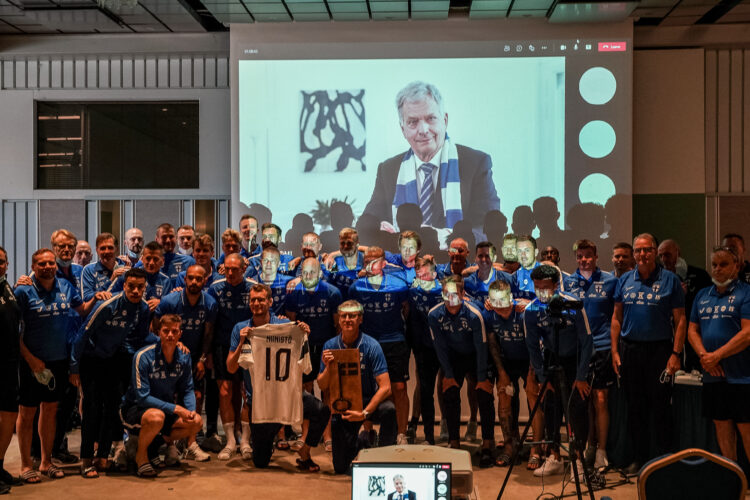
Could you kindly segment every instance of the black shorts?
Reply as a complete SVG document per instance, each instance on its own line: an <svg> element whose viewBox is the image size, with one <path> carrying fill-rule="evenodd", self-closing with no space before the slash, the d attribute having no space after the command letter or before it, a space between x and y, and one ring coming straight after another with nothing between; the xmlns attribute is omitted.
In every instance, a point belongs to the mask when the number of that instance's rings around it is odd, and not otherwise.
<svg viewBox="0 0 750 500"><path fill-rule="evenodd" d="M739 423L746 423L750 422L750 384L731 384L724 381L718 382L708 382L703 384L702 395L702 412L704 417L714 420L730 420Z"/></svg>
<svg viewBox="0 0 750 500"><path fill-rule="evenodd" d="M315 345L317 344L309 344L309 352L312 369L309 374L303 374L303 383L314 382L317 378L319 371L321 360L323 348L323 344Z"/></svg>
<svg viewBox="0 0 750 500"><path fill-rule="evenodd" d="M239 371L234 374L228 372L226 362L229 352L229 346L215 345L213 349L213 356L214 378L217 380L235 380L236 376Z"/></svg>
<svg viewBox="0 0 750 500"><path fill-rule="evenodd" d="M45 362L45 366L54 374L54 382L50 381L49 385L43 385L38 382L25 359L19 362L19 405L29 407L37 407L41 402L50 403L56 403L62 400L68 383L69 368L69 360L64 360Z"/></svg>
<svg viewBox="0 0 750 500"><path fill-rule="evenodd" d="M615 384L616 376L612 363L611 350L594 351L589 366L589 378L592 389L609 389Z"/></svg>
<svg viewBox="0 0 750 500"><path fill-rule="evenodd" d="M19 360L5 360L0 363L0 411L7 412L17 412L19 404Z"/></svg>
<svg viewBox="0 0 750 500"><path fill-rule="evenodd" d="M136 405L131 404L122 406L120 410L120 417L123 424L130 434L138 434L141 427L142 416L151 408L140 407ZM177 415L173 413L168 413L164 412L165 418L160 434L167 436L171 433L173 426L178 419Z"/></svg>
<svg viewBox="0 0 750 500"><path fill-rule="evenodd" d="M404 341L380 343L387 363L389 376L391 383L395 383L406 382L409 378L409 366L410 350L408 344Z"/></svg>
<svg viewBox="0 0 750 500"><path fill-rule="evenodd" d="M527 359L511 359L501 358L503 364L503 368L509 377L512 383L516 383L519 379L522 380L523 386L525 388L530 365L530 361ZM494 363L490 363L495 371L498 370L494 367ZM494 381L497 381L497 375L495 375Z"/></svg>

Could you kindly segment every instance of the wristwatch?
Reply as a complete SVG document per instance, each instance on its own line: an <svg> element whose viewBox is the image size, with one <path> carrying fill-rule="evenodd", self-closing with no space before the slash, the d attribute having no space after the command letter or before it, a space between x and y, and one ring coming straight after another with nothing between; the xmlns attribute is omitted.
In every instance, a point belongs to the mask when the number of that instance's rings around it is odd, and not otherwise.
<svg viewBox="0 0 750 500"><path fill-rule="evenodd" d="M365 408L362 412L365 420L367 420L370 414Z"/></svg>
<svg viewBox="0 0 750 500"><path fill-rule="evenodd" d="M681 352L678 352L673 350L672 353L672 355L681 356Z"/></svg>

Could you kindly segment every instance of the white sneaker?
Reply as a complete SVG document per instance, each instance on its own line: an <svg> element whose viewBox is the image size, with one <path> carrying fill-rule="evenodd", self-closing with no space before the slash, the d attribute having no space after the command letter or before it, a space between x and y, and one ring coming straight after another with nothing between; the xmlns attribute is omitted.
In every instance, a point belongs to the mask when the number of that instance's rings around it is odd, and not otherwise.
<svg viewBox="0 0 750 500"><path fill-rule="evenodd" d="M562 460L558 460L551 454L545 461L543 465L535 470L534 471L534 476L539 477L544 477L552 475L562 474L564 471L564 466Z"/></svg>
<svg viewBox="0 0 750 500"><path fill-rule="evenodd" d="M606 450L601 449L597 449L594 464L594 469L599 470L597 469L606 468L609 464L607 455Z"/></svg>
<svg viewBox="0 0 750 500"><path fill-rule="evenodd" d="M251 460L252 458L252 447L247 443L241 443L240 445L240 449L241 455L243 460Z"/></svg>
<svg viewBox="0 0 750 500"><path fill-rule="evenodd" d="M226 446L218 453L217 457L219 460L226 461L231 459L235 452L235 446Z"/></svg>
<svg viewBox="0 0 750 500"><path fill-rule="evenodd" d="M175 444L176 443L172 443L167 446L165 453L165 464L169 467L178 466L180 463L180 459L181 455Z"/></svg>
<svg viewBox="0 0 750 500"><path fill-rule="evenodd" d="M576 466L578 473L579 482L582 484L584 483L584 470L582 462L580 460L576 460ZM571 483L575 481L574 470L571 464L570 472L571 471L570 479Z"/></svg>
<svg viewBox="0 0 750 500"><path fill-rule="evenodd" d="M208 453L204 452L200 447L197 442L193 442L188 448L187 451L186 458L198 462L202 462L209 461L211 457Z"/></svg>
<svg viewBox="0 0 750 500"><path fill-rule="evenodd" d="M466 432L464 436L464 440L468 442L475 442L477 439L477 421L468 421Z"/></svg>
<svg viewBox="0 0 750 500"><path fill-rule="evenodd" d="M402 433L401 433L397 435L397 440L396 444L399 445L404 445L408 444L408 441L406 435Z"/></svg>

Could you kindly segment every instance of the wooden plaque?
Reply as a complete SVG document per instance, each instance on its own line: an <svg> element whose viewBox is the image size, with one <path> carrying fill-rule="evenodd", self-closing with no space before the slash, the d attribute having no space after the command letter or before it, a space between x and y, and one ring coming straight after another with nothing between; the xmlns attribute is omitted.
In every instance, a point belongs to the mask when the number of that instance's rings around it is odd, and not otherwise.
<svg viewBox="0 0 750 500"><path fill-rule="evenodd" d="M341 414L348 410L357 411L362 411L363 407L361 377L360 368L360 351L357 349L337 349L332 351L334 359L329 367L332 369L329 388L331 407L333 413Z"/></svg>

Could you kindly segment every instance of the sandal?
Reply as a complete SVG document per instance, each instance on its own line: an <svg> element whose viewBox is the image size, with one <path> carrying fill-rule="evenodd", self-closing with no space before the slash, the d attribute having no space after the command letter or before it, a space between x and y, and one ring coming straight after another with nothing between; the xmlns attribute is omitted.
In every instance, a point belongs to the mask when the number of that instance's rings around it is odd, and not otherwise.
<svg viewBox="0 0 750 500"><path fill-rule="evenodd" d="M37 484L41 482L41 476L37 471L33 469L29 469L21 473L20 478L24 483L29 484Z"/></svg>
<svg viewBox="0 0 750 500"><path fill-rule="evenodd" d="M527 470L535 470L541 467L543 461L542 461L541 457L537 454L532 454L529 458L527 465Z"/></svg>
<svg viewBox="0 0 750 500"><path fill-rule="evenodd" d="M316 463L310 458L306 460L298 459L296 460L297 464L297 469L303 472L315 473L320 471L320 466Z"/></svg>
<svg viewBox="0 0 750 500"><path fill-rule="evenodd" d="M81 467L81 476L84 478L89 479L98 478L99 476L96 466L90 465L86 467Z"/></svg>
<svg viewBox="0 0 750 500"><path fill-rule="evenodd" d="M157 472L151 464L150 462L146 462L138 467L136 471L136 475L141 478L152 478L157 476Z"/></svg>
<svg viewBox="0 0 750 500"><path fill-rule="evenodd" d="M506 453L501 453L496 460L495 465L500 467L504 467L510 465L512 458Z"/></svg>
<svg viewBox="0 0 750 500"><path fill-rule="evenodd" d="M40 473L45 475L51 479L59 479L64 478L65 474L63 470L54 465L50 465L45 471L40 470Z"/></svg>
<svg viewBox="0 0 750 500"><path fill-rule="evenodd" d="M305 442L301 439L297 439L291 443L290 448L293 451L298 451L304 446Z"/></svg>
<svg viewBox="0 0 750 500"><path fill-rule="evenodd" d="M284 440L278 440L276 446L278 450L288 450L290 449L290 445L288 441Z"/></svg>

